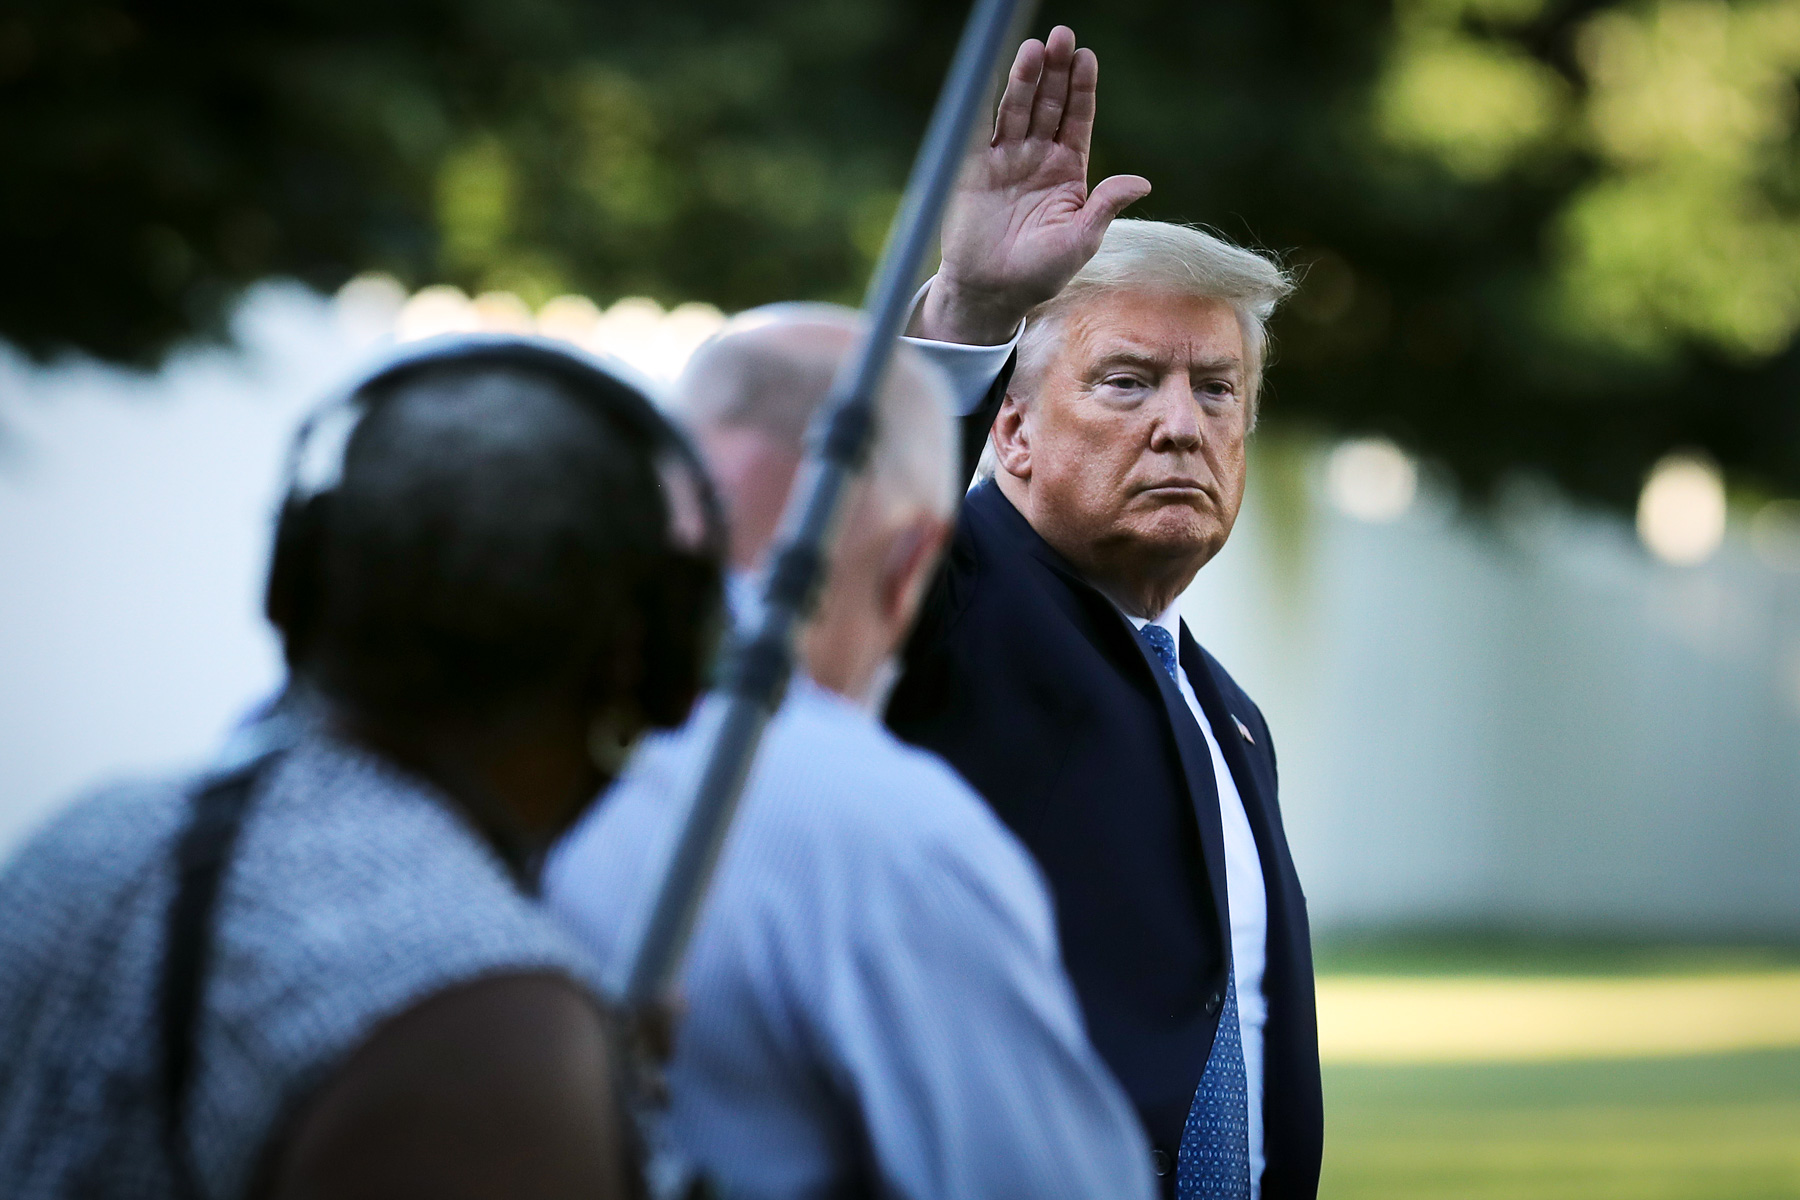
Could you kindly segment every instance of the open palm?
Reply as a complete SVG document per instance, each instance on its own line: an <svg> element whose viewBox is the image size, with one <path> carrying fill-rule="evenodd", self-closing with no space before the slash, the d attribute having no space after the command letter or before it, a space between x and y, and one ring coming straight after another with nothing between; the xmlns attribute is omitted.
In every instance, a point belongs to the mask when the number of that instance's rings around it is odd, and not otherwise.
<svg viewBox="0 0 1800 1200"><path fill-rule="evenodd" d="M944 222L942 266L922 317L927 332L960 341L1003 341L1032 306L1056 294L1097 250L1108 225L1121 210L1150 191L1149 181L1137 176L1112 176L1089 190L1087 180L1090 145L1096 110L1097 59L1091 50L1076 48L1073 31L1058 25L1045 43L1030 39L1020 47L1000 102L993 138L970 154Z"/></svg>

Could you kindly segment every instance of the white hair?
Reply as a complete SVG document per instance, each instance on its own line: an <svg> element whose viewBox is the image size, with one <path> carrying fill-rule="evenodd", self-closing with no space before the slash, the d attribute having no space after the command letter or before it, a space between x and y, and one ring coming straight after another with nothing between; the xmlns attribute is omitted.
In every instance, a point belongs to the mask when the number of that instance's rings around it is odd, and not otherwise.
<svg viewBox="0 0 1800 1200"><path fill-rule="evenodd" d="M699 424L755 428L800 449L815 414L823 405L840 364L852 349L865 321L855 310L823 303L786 303L752 309L735 317L697 351L675 387L675 405L686 419ZM952 514L958 495L958 442L951 384L940 367L915 348L901 343L877 397L875 438L870 460L870 482L891 511L922 509L942 519Z"/></svg>
<svg viewBox="0 0 1800 1200"><path fill-rule="evenodd" d="M1250 426L1254 427L1268 340L1266 325L1276 306L1295 287L1291 276L1271 258L1233 245L1201 229L1181 224L1133 219L1113 220L1097 253L1058 294L1031 310L1020 346L1016 375L1026 390L1014 392L1020 401L1029 403L1031 387L1059 347L1063 316L1097 294L1119 291L1151 291L1228 303L1235 312L1244 338L1246 399Z"/></svg>

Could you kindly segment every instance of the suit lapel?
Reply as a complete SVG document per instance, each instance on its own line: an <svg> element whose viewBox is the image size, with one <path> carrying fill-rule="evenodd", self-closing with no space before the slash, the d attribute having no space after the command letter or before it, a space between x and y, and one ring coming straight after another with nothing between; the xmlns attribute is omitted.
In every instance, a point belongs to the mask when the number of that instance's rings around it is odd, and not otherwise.
<svg viewBox="0 0 1800 1200"><path fill-rule="evenodd" d="M1262 786L1248 754L1247 724L1227 706L1222 691L1206 657L1183 623L1181 627L1180 659L1209 722L1241 798L1255 838L1269 905L1268 929L1273 940L1289 927L1287 909L1289 885L1297 881L1278 813Z"/></svg>
<svg viewBox="0 0 1800 1200"><path fill-rule="evenodd" d="M1121 669L1147 675L1162 700L1197 824L1209 890L1213 901L1221 947L1229 958L1230 922L1224 859L1222 821L1210 750L1192 714L1175 683L1124 615L1037 533L991 480L971 491L966 504L983 520L990 520L1010 529L1010 539L1062 580L1072 601L1085 612L1098 640Z"/></svg>

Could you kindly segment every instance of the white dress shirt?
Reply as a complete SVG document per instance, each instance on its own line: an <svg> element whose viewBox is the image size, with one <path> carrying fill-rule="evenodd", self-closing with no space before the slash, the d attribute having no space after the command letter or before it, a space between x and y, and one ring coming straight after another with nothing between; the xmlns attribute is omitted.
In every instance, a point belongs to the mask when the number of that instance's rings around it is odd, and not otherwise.
<svg viewBox="0 0 1800 1200"><path fill-rule="evenodd" d="M1177 687L1205 738L1209 750L1220 803L1234 971L1248 1098L1248 1141L1252 1200L1259 1200L1261 1176L1265 1167L1263 1097L1263 1048L1268 1009L1263 984L1266 959L1267 896L1256 843L1240 793L1220 749L1219 740L1206 717L1184 667L1176 676ZM1171 634L1179 651L1183 624L1173 605L1153 621ZM1126 614L1133 626L1141 630L1150 621ZM1233 728L1225 736L1241 736Z"/></svg>
<svg viewBox="0 0 1800 1200"><path fill-rule="evenodd" d="M968 416L976 411L1018 344L1025 326L1022 320L1009 341L1000 345L985 346L943 342L906 336L903 341L919 349L942 369L949 378L956 401L955 416ZM929 279L914 296L914 310L923 299L931 284Z"/></svg>

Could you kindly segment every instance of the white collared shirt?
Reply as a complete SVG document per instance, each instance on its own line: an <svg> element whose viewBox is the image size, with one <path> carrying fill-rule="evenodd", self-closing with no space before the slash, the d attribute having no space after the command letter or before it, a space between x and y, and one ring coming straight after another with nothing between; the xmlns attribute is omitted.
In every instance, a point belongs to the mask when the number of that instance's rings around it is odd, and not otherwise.
<svg viewBox="0 0 1800 1200"><path fill-rule="evenodd" d="M1265 1166L1263 1098L1264 1086L1263 1053L1267 1006L1263 985L1266 959L1267 895L1255 838L1233 776L1222 755L1219 740L1206 717L1184 667L1175 674L1177 687L1205 738L1209 750L1219 797L1238 1012L1247 1083L1251 1200L1260 1200L1260 1181ZM1179 651L1183 624L1173 605L1153 621L1171 634ZM1134 628L1141 630L1149 621L1125 613ZM1235 728L1225 736L1241 736Z"/></svg>
<svg viewBox="0 0 1800 1200"><path fill-rule="evenodd" d="M1022 338L1025 324L1022 320L1008 342L993 346L986 346L934 341L915 337L904 337L903 341L919 349L942 369L950 381L955 406L954 415L960 418L975 413ZM923 300L933 280L928 280L916 293L913 302L914 310Z"/></svg>

